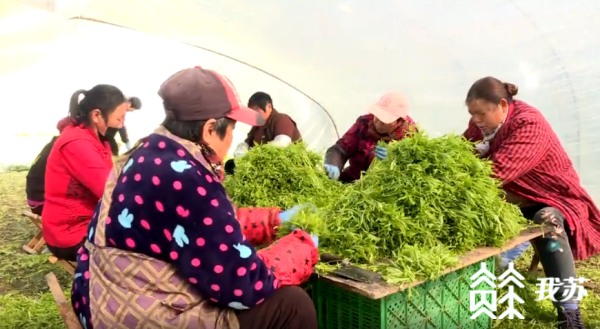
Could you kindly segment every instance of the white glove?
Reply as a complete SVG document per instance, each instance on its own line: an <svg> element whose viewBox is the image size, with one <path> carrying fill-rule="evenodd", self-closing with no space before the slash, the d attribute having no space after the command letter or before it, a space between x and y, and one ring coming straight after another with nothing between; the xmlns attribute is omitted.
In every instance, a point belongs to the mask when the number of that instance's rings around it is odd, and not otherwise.
<svg viewBox="0 0 600 329"><path fill-rule="evenodd" d="M269 144L270 144L277 147L285 147L293 143L290 137L286 135L279 135L275 137L273 141L269 142Z"/></svg>
<svg viewBox="0 0 600 329"><path fill-rule="evenodd" d="M235 152L234 150L234 159L237 158L244 156L248 151L249 150L249 146L247 143L243 142L237 145Z"/></svg>
<svg viewBox="0 0 600 329"><path fill-rule="evenodd" d="M128 141L125 145L127 150L129 150L127 151L131 150L132 146L130 141Z"/></svg>

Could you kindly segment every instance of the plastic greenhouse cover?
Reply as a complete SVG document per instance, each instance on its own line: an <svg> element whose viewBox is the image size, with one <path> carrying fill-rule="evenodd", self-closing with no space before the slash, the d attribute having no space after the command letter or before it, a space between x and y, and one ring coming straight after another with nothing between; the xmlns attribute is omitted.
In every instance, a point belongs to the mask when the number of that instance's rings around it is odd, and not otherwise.
<svg viewBox="0 0 600 329"><path fill-rule="evenodd" d="M78 88L88 88L98 83L113 83L130 95L140 96L144 109L127 117L127 125L134 138L143 136L162 119L161 104L156 92L163 79L181 68L198 65L213 68L229 75L244 101L255 91L261 90L272 94L277 109L292 116L313 148L321 150L329 146L385 91L396 90L405 93L411 101L412 117L433 135L464 131L469 116L463 102L468 88L476 79L489 75L519 85L519 98L537 107L549 120L568 152L587 190L596 200L600 199L600 172L596 169L600 155L600 131L598 91L600 84L600 39L594 33L599 27L600 2L594 0L544 1L543 7L535 0L512 1L436 0L414 1L381 0L368 2L355 0L336 1L300 0L277 1L205 0L65 0L55 3L50 0L20 0L24 3L55 7L55 14L27 8L12 16L3 13L0 5L0 86L4 92L0 104L6 109L1 134L0 162L31 161L53 130L55 122L66 113L69 95ZM236 129L235 143L241 141L247 129Z"/></svg>

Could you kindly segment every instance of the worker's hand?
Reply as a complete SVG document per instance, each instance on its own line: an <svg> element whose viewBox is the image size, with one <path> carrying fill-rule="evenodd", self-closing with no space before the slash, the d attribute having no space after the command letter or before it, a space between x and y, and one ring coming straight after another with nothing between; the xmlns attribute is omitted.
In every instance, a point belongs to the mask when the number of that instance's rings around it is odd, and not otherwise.
<svg viewBox="0 0 600 329"><path fill-rule="evenodd" d="M340 171L338 167L334 165L326 164L325 163L324 168L327 174L330 179L337 180L340 176Z"/></svg>
<svg viewBox="0 0 600 329"><path fill-rule="evenodd" d="M301 210L305 208L312 208L313 211L316 210L315 206L309 203L306 204L298 205L297 205L288 210L280 212L279 215L280 220L282 224L289 221Z"/></svg>
<svg viewBox="0 0 600 329"><path fill-rule="evenodd" d="M126 148L128 151L132 149L132 146L130 141L126 142L128 143L125 143Z"/></svg>
<svg viewBox="0 0 600 329"><path fill-rule="evenodd" d="M375 155L378 159L382 160L386 159L387 155L387 147L381 146L376 146L374 153Z"/></svg>
<svg viewBox="0 0 600 329"><path fill-rule="evenodd" d="M234 150L234 159L239 158L243 156L247 153L249 149L249 145L244 142L241 143L237 145L235 152Z"/></svg>

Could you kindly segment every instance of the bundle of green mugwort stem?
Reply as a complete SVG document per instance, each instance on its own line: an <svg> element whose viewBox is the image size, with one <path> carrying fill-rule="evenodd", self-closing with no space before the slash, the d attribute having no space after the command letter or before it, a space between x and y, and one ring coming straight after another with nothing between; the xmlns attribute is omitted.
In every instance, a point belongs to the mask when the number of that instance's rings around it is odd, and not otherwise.
<svg viewBox="0 0 600 329"><path fill-rule="evenodd" d="M283 235L294 225L319 234L319 250L344 257L358 265L381 273L388 282L394 284L410 283L419 280L431 280L439 277L446 268L456 265L459 256L478 247L489 246L502 246L504 242L516 236L525 225L526 220L522 217L518 208L504 201L500 183L494 178L491 163L476 156L473 144L464 140L461 136L449 135L438 138L429 138L424 132L417 132L410 138L388 144L388 157L382 161L375 161L359 181L343 189L334 201L326 204L313 214L304 213L294 218L280 230ZM332 268L324 264L318 268L326 272Z"/></svg>
<svg viewBox="0 0 600 329"><path fill-rule="evenodd" d="M341 184L328 179L323 168L321 156L315 152L308 149L305 143L299 142L284 148L275 147L267 144L254 147L245 155L235 161L236 165L235 174L227 178L224 182L227 192L237 206L242 207L278 207L285 210L297 205L308 203L321 207L332 200L341 189Z"/></svg>

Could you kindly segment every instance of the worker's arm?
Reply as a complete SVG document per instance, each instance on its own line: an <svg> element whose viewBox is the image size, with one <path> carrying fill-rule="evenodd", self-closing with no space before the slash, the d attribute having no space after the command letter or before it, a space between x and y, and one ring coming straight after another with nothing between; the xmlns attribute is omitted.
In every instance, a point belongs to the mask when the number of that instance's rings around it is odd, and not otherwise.
<svg viewBox="0 0 600 329"><path fill-rule="evenodd" d="M97 146L87 140L80 139L71 141L63 145L60 149L61 157L67 169L72 176L91 191L93 195L100 199L103 194L107 178L110 172L111 167L107 165L107 161L103 157L97 150Z"/></svg>
<svg viewBox="0 0 600 329"><path fill-rule="evenodd" d="M549 128L547 124L541 120L534 118L523 118L511 124L508 128L511 129L508 136L502 141L498 150L494 152L490 158L493 163L495 175L502 181L503 185L507 184L522 176L540 164L548 154L549 148Z"/></svg>
<svg viewBox="0 0 600 329"><path fill-rule="evenodd" d="M341 171L350 157L356 153L360 139L360 136L363 132L363 117L359 117L353 126L331 147L326 151L325 158L325 164L334 165Z"/></svg>

